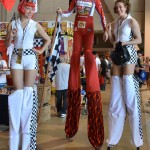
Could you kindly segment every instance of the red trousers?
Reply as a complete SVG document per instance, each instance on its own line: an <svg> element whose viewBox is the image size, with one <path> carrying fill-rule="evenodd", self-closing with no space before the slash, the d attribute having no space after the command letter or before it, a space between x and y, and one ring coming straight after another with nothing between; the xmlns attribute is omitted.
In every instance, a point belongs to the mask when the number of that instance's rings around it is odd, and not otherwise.
<svg viewBox="0 0 150 150"><path fill-rule="evenodd" d="M85 61L86 79L86 91L91 92L100 91L99 81L97 72L95 58L93 54L92 53L93 42L94 36L93 17L89 18L91 19L84 19L76 18L76 20L74 26L74 36L73 51L71 59L71 65L69 83L69 89L74 90L78 90L76 89L80 88L80 53L82 49L83 46L84 48ZM81 21L86 22L86 27L84 28L78 28L78 21Z"/></svg>
<svg viewBox="0 0 150 150"><path fill-rule="evenodd" d="M66 123L65 128L66 136L69 138L73 137L77 132L78 130L80 114L81 109L80 82L80 53L82 49L83 46L84 48L85 61L86 79L86 93L88 101L88 137L90 142L94 148L99 148L102 146L104 139L104 130L103 121L102 110L101 99L99 81L96 65L95 58L92 52L94 33L93 22L93 18L91 17L87 19L88 18L76 18L74 26L74 36L73 51L71 59L71 63L69 79L68 96L68 103ZM80 23L84 25L79 27L82 27L85 25L85 28L78 28L79 24Z"/></svg>

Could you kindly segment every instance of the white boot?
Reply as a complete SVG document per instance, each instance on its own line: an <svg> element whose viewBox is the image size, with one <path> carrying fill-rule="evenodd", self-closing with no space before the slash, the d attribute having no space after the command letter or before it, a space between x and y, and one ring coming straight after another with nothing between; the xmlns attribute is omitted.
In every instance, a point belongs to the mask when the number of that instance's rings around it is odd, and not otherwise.
<svg viewBox="0 0 150 150"><path fill-rule="evenodd" d="M127 108L127 110L129 114L129 121L132 135L131 142L133 144L137 147L141 147L139 146L143 145L143 135L142 128L141 117L140 102L141 98L140 100L139 85L139 84L134 75L124 75L123 78L123 84L125 96L125 101Z"/></svg>
<svg viewBox="0 0 150 150"><path fill-rule="evenodd" d="M10 141L10 150L19 150L20 136L20 130L21 114L22 105L23 97L23 90L21 89L19 90L17 90L8 97L8 101L9 115L9 125Z"/></svg>
<svg viewBox="0 0 150 150"><path fill-rule="evenodd" d="M116 145L119 141L121 137L123 130L125 119L126 114L125 109L125 105L123 96L122 85L122 78L118 76L112 76L111 87L111 97L109 107L108 117L109 127L109 138L107 140L108 145L111 146Z"/></svg>

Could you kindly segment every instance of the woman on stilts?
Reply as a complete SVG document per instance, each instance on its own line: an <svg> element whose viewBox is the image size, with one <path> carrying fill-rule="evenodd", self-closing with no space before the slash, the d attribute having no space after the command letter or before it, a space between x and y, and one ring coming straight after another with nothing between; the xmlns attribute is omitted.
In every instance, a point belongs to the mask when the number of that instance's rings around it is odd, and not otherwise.
<svg viewBox="0 0 150 150"><path fill-rule="evenodd" d="M111 43L117 46L119 44L126 47L130 55L130 60L121 65L116 65L114 60L113 65L111 84L112 85L111 90L111 96L110 100L108 116L109 124L109 136L107 140L108 147L107 150L109 150L118 143L122 135L124 125L126 117L127 113L128 114L131 131L131 143L137 147L136 149L139 150L139 147L143 145L143 137L141 119L140 100L139 85L139 81L137 81L134 75L135 65L137 61L137 53L135 48L134 45L142 43L140 29L138 23L130 14L130 5L129 0L116 0L114 8L114 12L119 16L115 23L114 22L114 27L112 30L111 25L112 24L108 24L108 33Z"/></svg>
<svg viewBox="0 0 150 150"><path fill-rule="evenodd" d="M5 45L8 47L11 43L12 40L14 40L14 48L11 60L11 66L10 64L11 71L11 75L13 80L13 84L15 91L10 95L8 99L9 113L10 122L9 123L9 137L10 143L9 141L10 150L19 150L20 145L23 150L36 150L36 139L37 117L37 110L38 106L37 97L37 92L33 88L35 80L37 73L38 65L37 54L42 54L47 46L50 44L50 40L48 36L39 23L38 23L31 19L35 11L35 4L32 0L30 1L26 0L22 0L18 7L19 15L20 15L18 19L13 21L8 25L8 29L5 41ZM36 50L33 45L33 42L36 31L44 38L45 42L43 46L40 50Z"/></svg>

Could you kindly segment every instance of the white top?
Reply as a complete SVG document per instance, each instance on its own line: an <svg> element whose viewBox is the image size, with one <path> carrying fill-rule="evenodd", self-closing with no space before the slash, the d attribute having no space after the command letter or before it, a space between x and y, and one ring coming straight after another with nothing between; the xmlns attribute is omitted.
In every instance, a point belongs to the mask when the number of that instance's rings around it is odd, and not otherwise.
<svg viewBox="0 0 150 150"><path fill-rule="evenodd" d="M7 82L6 78L6 74L0 74L0 85L2 83L6 83ZM5 60L0 60L0 66L5 67L7 67L7 64Z"/></svg>
<svg viewBox="0 0 150 150"><path fill-rule="evenodd" d="M122 21L122 24L120 19L119 19L116 21L114 29L114 33L116 41L116 43L120 41L122 42L129 41L132 39L131 24L131 20L132 18L129 14L126 19Z"/></svg>
<svg viewBox="0 0 150 150"><path fill-rule="evenodd" d="M97 71L99 71L99 67L97 66L101 65L101 63L100 59L96 57L96 59L95 57Z"/></svg>
<svg viewBox="0 0 150 150"><path fill-rule="evenodd" d="M85 62L84 58L85 60L84 56L81 56L80 59L80 66L82 66L86 63Z"/></svg>
<svg viewBox="0 0 150 150"><path fill-rule="evenodd" d="M85 60L84 56L81 56L80 59L80 66L83 70L84 76L85 74Z"/></svg>
<svg viewBox="0 0 150 150"><path fill-rule="evenodd" d="M14 39L15 40L14 45L15 48L32 49L33 48L34 42L34 37L37 30L37 23L31 19L29 21L26 27L23 30L21 23L20 18L15 22L16 21L12 21L12 26L13 30L15 28L17 28L18 31L17 34Z"/></svg>
<svg viewBox="0 0 150 150"><path fill-rule="evenodd" d="M68 89L68 82L69 78L70 64L65 63L61 63L59 64L58 65L58 69L56 73L55 80L55 86L56 90L63 90Z"/></svg>

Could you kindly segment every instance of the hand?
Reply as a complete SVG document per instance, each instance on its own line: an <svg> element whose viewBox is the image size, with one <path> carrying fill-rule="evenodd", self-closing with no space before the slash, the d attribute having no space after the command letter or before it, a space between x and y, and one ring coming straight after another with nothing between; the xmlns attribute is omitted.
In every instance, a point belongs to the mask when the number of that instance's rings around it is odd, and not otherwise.
<svg viewBox="0 0 150 150"><path fill-rule="evenodd" d="M111 23L107 24L106 29L107 27L107 31L111 31L112 30Z"/></svg>
<svg viewBox="0 0 150 150"><path fill-rule="evenodd" d="M37 55L39 55L43 53L43 51L39 49L40 50L38 50L34 48L33 47L33 51L36 52Z"/></svg>
<svg viewBox="0 0 150 150"><path fill-rule="evenodd" d="M107 31L104 31L103 36L103 40L106 42L108 39L108 35Z"/></svg>
<svg viewBox="0 0 150 150"><path fill-rule="evenodd" d="M17 35L17 29L12 29L11 32L10 36L13 38L14 37Z"/></svg>
<svg viewBox="0 0 150 150"><path fill-rule="evenodd" d="M56 12L59 14L62 14L62 12L61 8L58 8Z"/></svg>

